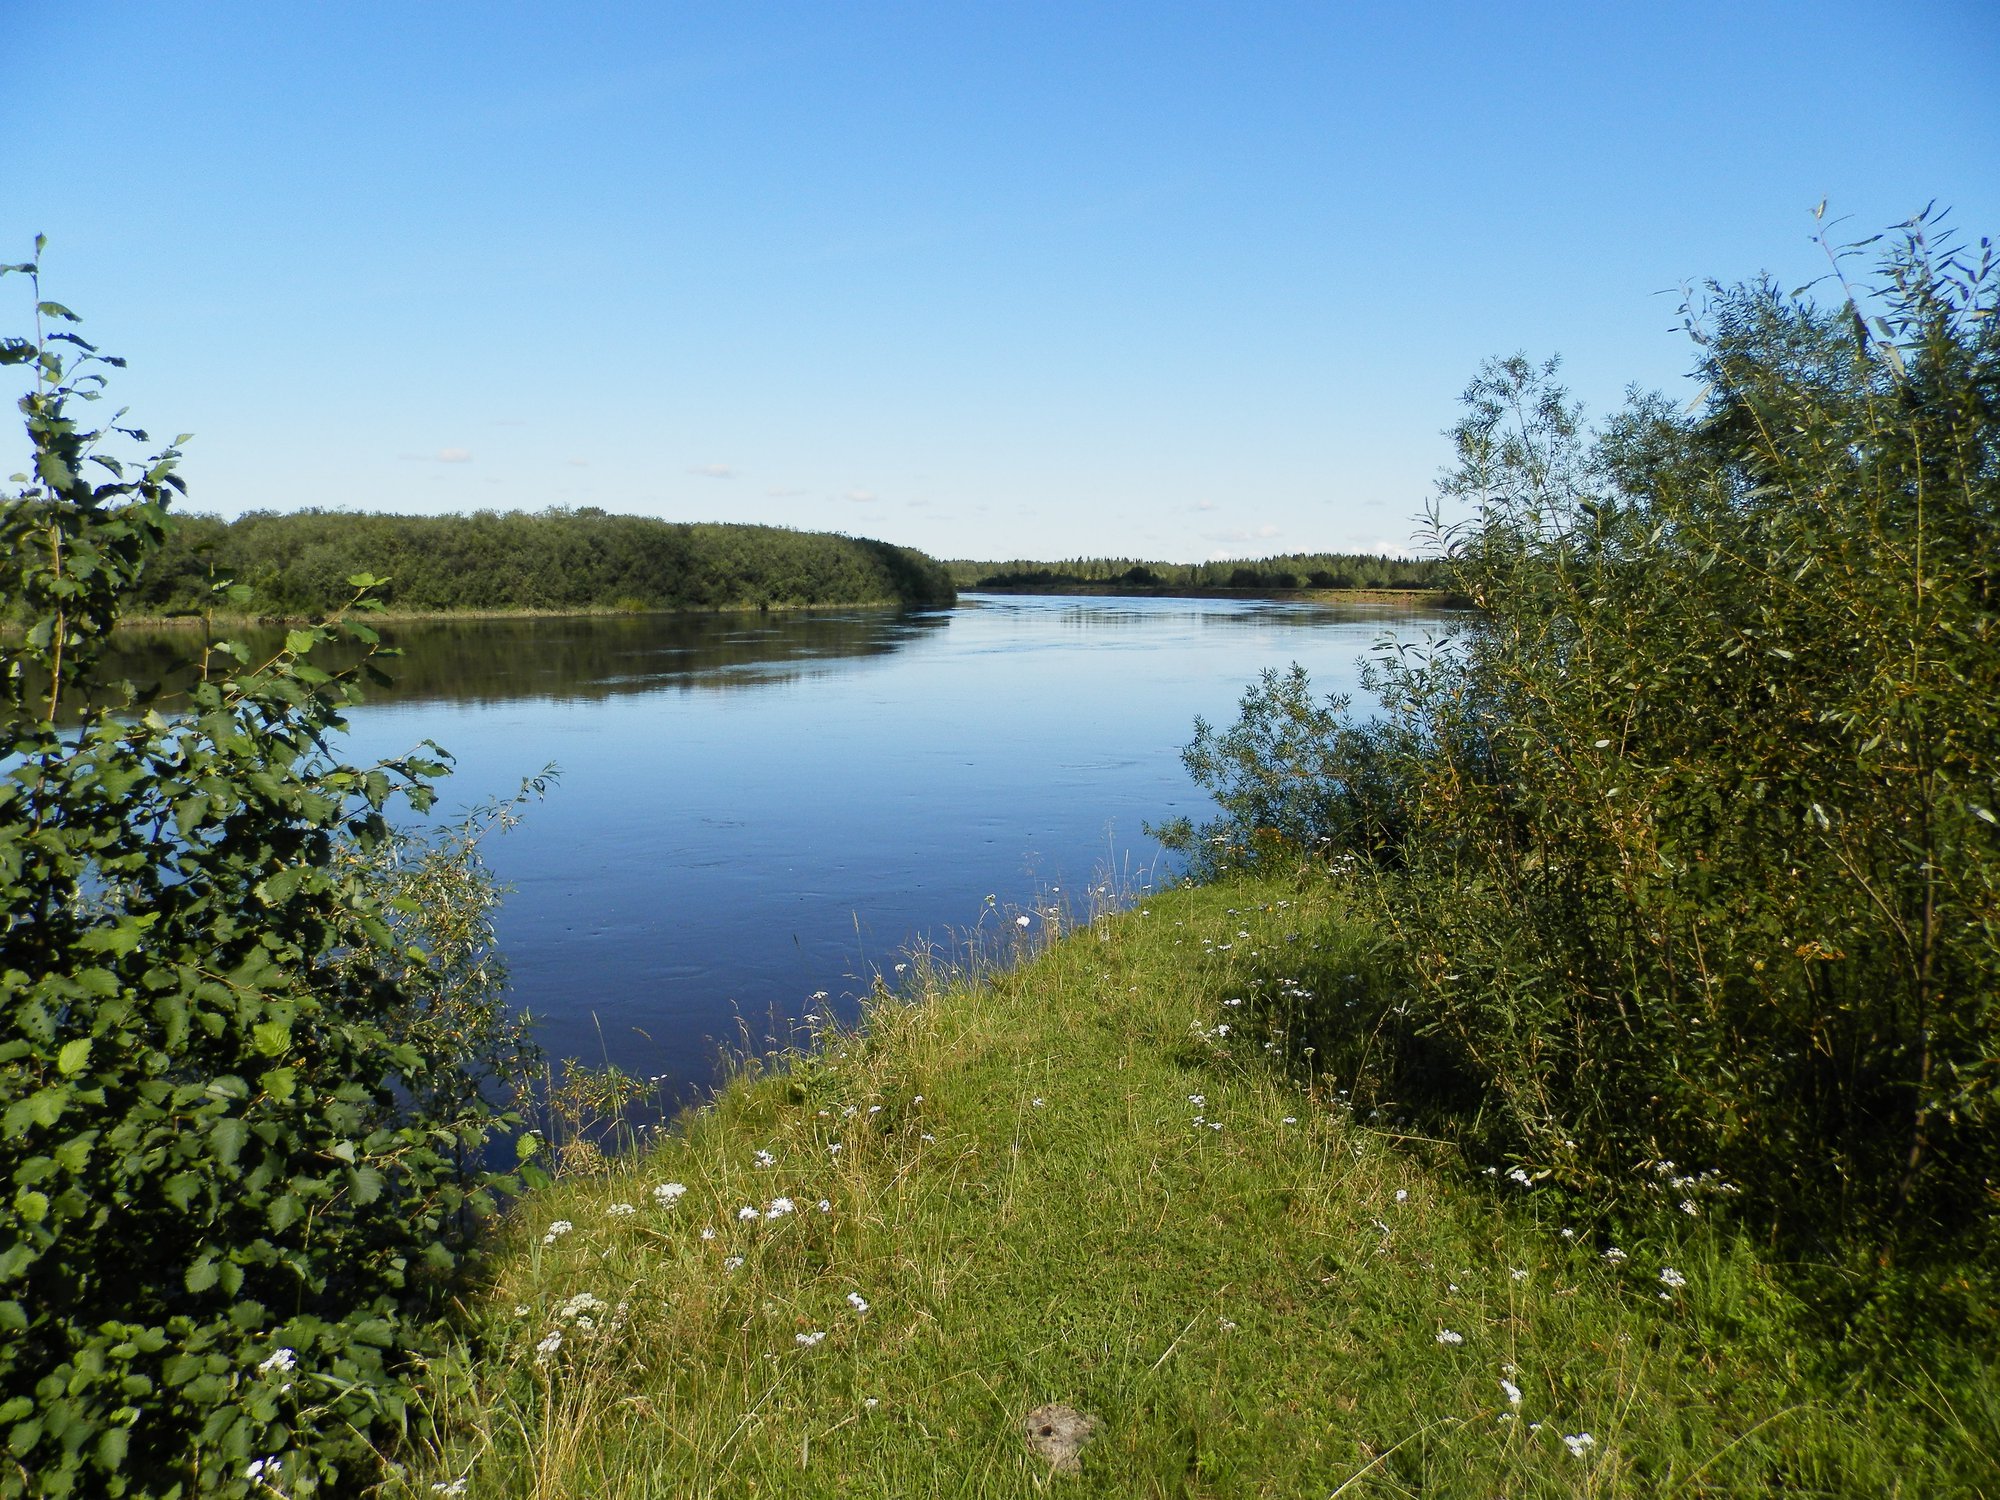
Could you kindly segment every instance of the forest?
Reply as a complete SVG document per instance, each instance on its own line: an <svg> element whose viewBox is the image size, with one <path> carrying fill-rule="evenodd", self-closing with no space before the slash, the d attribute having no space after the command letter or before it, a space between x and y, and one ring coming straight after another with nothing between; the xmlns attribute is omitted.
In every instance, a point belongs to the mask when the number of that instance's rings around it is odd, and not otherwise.
<svg viewBox="0 0 2000 1500"><path fill-rule="evenodd" d="M1155 591L1230 589L1268 591L1304 588L1328 590L1432 590L1446 587L1439 561L1368 554L1317 552L1288 554L1264 558L1181 563L1102 557L1080 557L1056 561L1017 559L1004 561L950 560L944 564L958 588L1037 591L1079 586Z"/></svg>
<svg viewBox="0 0 2000 1500"><path fill-rule="evenodd" d="M147 616L200 613L223 581L249 589L231 607L260 615L303 616L334 610L353 595L347 579L363 571L384 580L376 596L395 612L732 609L889 604L910 607L949 606L955 593L944 567L918 551L864 538L746 524L684 523L584 509L424 516L309 510L295 513L251 512L229 522L205 514L182 514L161 550L149 562L131 608Z"/></svg>

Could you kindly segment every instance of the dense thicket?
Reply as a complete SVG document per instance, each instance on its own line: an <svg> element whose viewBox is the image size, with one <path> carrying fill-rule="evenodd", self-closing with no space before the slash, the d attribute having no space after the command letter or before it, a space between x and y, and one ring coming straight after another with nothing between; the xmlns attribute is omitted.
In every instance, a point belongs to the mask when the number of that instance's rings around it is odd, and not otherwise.
<svg viewBox="0 0 2000 1500"><path fill-rule="evenodd" d="M128 687L113 707L72 711L77 700L107 696L92 667L172 528L165 504L180 488L174 448L147 455L143 431L78 425L108 366L58 303L37 301L37 336L0 340L0 361L31 376L21 407L35 463L23 489L0 500L0 602L24 624L0 643L0 1210L0 1495L360 1494L404 1419L421 1353L432 1352L479 1214L502 1183L473 1165L488 1136L511 1123L481 1096L487 1070L521 1058L525 1042L502 1010L486 920L493 894L466 836L420 847L390 832L383 810L398 795L423 809L442 763L427 753L376 766L341 764L334 750L352 675L323 671L309 658L334 628L296 629L255 669L217 647L168 717Z"/></svg>
<svg viewBox="0 0 2000 1500"><path fill-rule="evenodd" d="M376 596L396 610L706 609L854 604L949 606L955 594L944 567L917 551L873 540L752 525L677 523L588 509L417 516L320 511L248 514L232 522L184 515L144 578L136 606L154 614L204 609L213 577L229 577L251 589L247 607L262 614L307 615L333 609L348 597L347 577L363 570L385 579Z"/></svg>
<svg viewBox="0 0 2000 1500"><path fill-rule="evenodd" d="M1710 288L1687 309L1705 391L1694 411L1639 398L1592 437L1545 367L1516 358L1490 366L1471 387L1447 493L1470 504L1473 520L1447 535L1446 575L1486 613L1446 647L1389 656L1375 668L1387 715L1360 726L1313 702L1301 676L1267 678L1229 732L1200 728L1189 763L1224 798L1223 858L1315 840L1369 871L1393 940L1392 978L1366 1003L1342 986L1315 1018L1318 1055L1382 1097L1459 1108L1456 1126L1536 1179L1617 1204L1655 1200L1707 1212L1695 1184L1731 1183L1733 1211L1789 1244L1864 1243L1886 1261L1941 1246L1994 1269L2000 1243L2000 720L2000 286L1987 244L1965 251L1918 219L1898 236L1869 287L1849 286L1833 307L1763 284Z"/></svg>
<svg viewBox="0 0 2000 1500"><path fill-rule="evenodd" d="M1014 560L994 563L954 558L945 565L959 588L1057 588L1067 585L1119 585L1139 590L1176 588L1274 590L1297 588L1427 590L1446 586L1437 560L1343 553L1297 553L1260 559L1194 563L1172 563L1121 558L1076 558L1057 561Z"/></svg>

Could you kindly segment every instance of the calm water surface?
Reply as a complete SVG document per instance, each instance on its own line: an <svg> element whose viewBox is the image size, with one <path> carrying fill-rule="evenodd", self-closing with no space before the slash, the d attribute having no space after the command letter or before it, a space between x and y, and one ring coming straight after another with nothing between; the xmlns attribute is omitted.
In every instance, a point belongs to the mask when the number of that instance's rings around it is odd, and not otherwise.
<svg viewBox="0 0 2000 1500"><path fill-rule="evenodd" d="M553 761L560 780L520 826L486 845L490 864L513 889L498 922L518 1004L535 1013L550 1054L613 1061L684 1093L711 1078L719 1044L764 1043L824 991L843 1009L925 939L945 945L983 919L986 931L1039 902L1085 899L1108 879L1129 890L1173 877L1143 824L1211 810L1178 761L1196 714L1227 724L1243 689L1263 667L1302 663L1322 691L1354 691L1358 659L1388 632L1406 638L1449 629L1449 619L1390 607L1346 608L1203 600L971 596L952 612L494 621L400 627L397 685L351 715L353 756L390 755L432 738L457 758L441 810L506 794Z"/></svg>

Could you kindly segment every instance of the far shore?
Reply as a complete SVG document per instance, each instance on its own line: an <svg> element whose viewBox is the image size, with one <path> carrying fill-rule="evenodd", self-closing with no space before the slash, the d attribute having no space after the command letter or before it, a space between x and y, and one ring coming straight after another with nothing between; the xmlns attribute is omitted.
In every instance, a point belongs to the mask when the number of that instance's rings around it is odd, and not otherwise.
<svg viewBox="0 0 2000 1500"><path fill-rule="evenodd" d="M1476 608L1465 596L1440 590L1404 589L1279 589L1081 583L1060 585L965 586L959 593L1029 596L1135 597L1261 600L1337 604L1404 604L1456 610ZM859 609L936 609L950 606L906 606L892 599L811 603L742 603L694 608L633 609L607 606L449 610L414 610L391 608L355 613L350 618L374 625L465 621L814 612ZM120 620L120 629L173 629L271 627L315 623L328 615L217 612L212 614L130 615Z"/></svg>

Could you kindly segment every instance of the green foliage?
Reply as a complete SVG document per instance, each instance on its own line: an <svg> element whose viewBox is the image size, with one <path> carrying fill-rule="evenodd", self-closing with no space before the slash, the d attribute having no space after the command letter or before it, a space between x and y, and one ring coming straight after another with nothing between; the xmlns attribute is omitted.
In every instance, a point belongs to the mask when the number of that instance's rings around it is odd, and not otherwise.
<svg viewBox="0 0 2000 1500"><path fill-rule="evenodd" d="M1638 397L1593 439L1554 380L1554 367L1498 361L1471 386L1448 493L1472 503L1475 519L1449 537L1449 577L1487 613L1445 650L1377 664L1387 720L1350 729L1303 725L1328 776L1362 805L1332 816L1307 799L1304 825L1369 858L1401 955L1401 982L1331 1022L1348 1037L1340 1061L1398 1096L1475 1081L1482 1109L1459 1128L1595 1202L1641 1203L1644 1183L1715 1170L1741 1191L1734 1210L1792 1243L1864 1243L1880 1260L1992 1254L2000 1183L2000 696L1994 572L2000 505L2000 287L1986 246L1964 252L1918 218L1891 244L1872 288L1848 286L1834 310L1765 284L1709 288L1686 309L1708 389L1694 412ZM1264 747L1254 712L1229 740L1199 739L1190 757L1236 822L1264 814L1262 784L1288 767ZM1414 1053L1392 1039L1421 1037L1434 1078L1384 1065Z"/></svg>
<svg viewBox="0 0 2000 1500"><path fill-rule="evenodd" d="M340 626L292 630L275 656L252 668L227 644L211 649L188 696L170 712L128 684L109 689L92 677L103 642L166 541L177 450L121 459L110 450L147 441L117 420L88 430L73 415L116 363L75 334L73 313L39 300L37 336L0 342L0 357L35 376L21 403L35 468L0 506L5 601L26 623L0 647L5 741L0 753L0 1412L0 1495L354 1493L405 1415L413 1355L430 1344L443 1297L464 1265L470 1218L490 1208L499 1181L468 1164L506 1119L479 1098L476 1069L507 1047L495 993L477 968L491 892L464 844L432 851L463 882L414 885L382 878L387 860L421 858L384 820L392 797L427 808L440 761L422 756L364 768L339 763L330 750L357 674L322 671L310 657ZM363 608L372 580L357 574L348 593Z"/></svg>
<svg viewBox="0 0 2000 1500"><path fill-rule="evenodd" d="M1018 559L1002 563L955 559L943 564L958 588L1038 590L1076 586L1109 587L1144 592L1193 588L1274 592L1299 588L1334 589L1434 590L1445 587L1443 571L1436 560L1342 553L1301 553L1255 560L1183 564L1118 558L1078 558L1052 562Z"/></svg>
<svg viewBox="0 0 2000 1500"><path fill-rule="evenodd" d="M942 566L918 551L872 540L764 526L676 523L589 509L418 517L344 512L250 513L228 524L211 517L188 517L149 562L137 596L137 607L154 614L199 613L209 607L208 580L216 572L237 579L250 590L240 607L264 614L311 616L339 607L347 597L347 576L366 566L388 575L377 595L394 610L435 611L716 609L850 604L949 605L956 595Z"/></svg>

